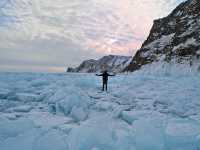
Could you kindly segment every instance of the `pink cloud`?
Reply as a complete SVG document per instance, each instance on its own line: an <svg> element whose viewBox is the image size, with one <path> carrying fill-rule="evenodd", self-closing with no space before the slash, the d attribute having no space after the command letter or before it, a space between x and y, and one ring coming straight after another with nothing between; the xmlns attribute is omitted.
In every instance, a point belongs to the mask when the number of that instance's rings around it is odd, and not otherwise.
<svg viewBox="0 0 200 150"><path fill-rule="evenodd" d="M123 54L128 55L131 53L133 53L140 48L141 45L147 37L149 33L153 23L153 20L168 15L173 8L175 8L178 3L179 2L175 3L175 0L133 0L135 1L129 0L120 0L112 4L112 7L116 9L115 15L118 17L118 20L113 20L117 23L117 28L113 28L109 30L110 34L112 34L116 36L115 40L120 42L112 42L105 37L103 35L94 39L90 39L90 41L88 45L90 48L95 49L99 52L106 53ZM128 41L126 41L122 44L120 43L121 38L122 39L126 39ZM111 24L114 22L107 22Z"/></svg>
<svg viewBox="0 0 200 150"><path fill-rule="evenodd" d="M140 47L142 43L147 37L151 28L154 19L166 16L173 9L183 0L85 0L87 1L79 0L13 0L11 1L7 1L7 5L3 5L2 14L6 19L1 20L4 26L1 26L0 31L0 37L1 41L0 46L1 51L0 60L7 64L14 61L15 64L22 65L21 62L25 62L31 57L31 63L34 68L34 64L45 66L46 63L58 66L68 65L70 66L79 64L83 60L91 58L99 57L106 54L133 55ZM12 19L12 22L7 21Z"/></svg>

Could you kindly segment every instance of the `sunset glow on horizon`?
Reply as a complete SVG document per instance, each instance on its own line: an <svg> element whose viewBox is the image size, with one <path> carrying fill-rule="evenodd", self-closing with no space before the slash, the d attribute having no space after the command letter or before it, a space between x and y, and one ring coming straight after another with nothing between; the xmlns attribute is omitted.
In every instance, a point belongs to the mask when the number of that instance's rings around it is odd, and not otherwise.
<svg viewBox="0 0 200 150"><path fill-rule="evenodd" d="M78 0L55 0L57 1L49 0L0 0L0 37L1 41L0 46L0 70L6 70L5 66L9 66L7 70L10 70L10 68L19 66L19 70L25 64L29 64L31 71L31 66L46 67L47 72L49 67L53 68L58 67L64 68L65 67L78 65L83 60L92 58L95 59L108 54L127 55L132 56L141 46L141 45L147 37L153 24L153 20L166 16L179 4L185 0L90 0L86 1Z"/></svg>

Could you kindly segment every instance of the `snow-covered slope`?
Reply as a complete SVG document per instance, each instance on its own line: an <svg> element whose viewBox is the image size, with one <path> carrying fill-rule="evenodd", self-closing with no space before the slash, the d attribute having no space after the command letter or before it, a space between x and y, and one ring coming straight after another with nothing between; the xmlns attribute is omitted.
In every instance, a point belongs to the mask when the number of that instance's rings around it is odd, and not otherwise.
<svg viewBox="0 0 200 150"><path fill-rule="evenodd" d="M172 61L176 63L189 63L191 65L197 62L200 62L199 57L200 59L200 0L188 0L178 6L170 15L166 17L161 19L155 20L149 36L142 46L140 50L137 52L129 66L125 69L132 71L136 70L149 63L160 61L165 61L169 62Z"/></svg>
<svg viewBox="0 0 200 150"><path fill-rule="evenodd" d="M200 85L199 74L184 68L177 70L176 68L164 69L155 65L152 69L148 67L147 68L129 75L122 74L114 77L109 80L109 92L101 92L101 78L97 77L92 74L42 74L20 73L0 73L0 149L3 150L196 150L200 149Z"/></svg>
<svg viewBox="0 0 200 150"><path fill-rule="evenodd" d="M67 72L79 72L86 73L99 72L105 69L107 69L109 71L116 72L120 72L130 63L131 59L131 57L125 56L111 55L107 55L109 56L105 56L97 60L92 60L94 59L88 60L87 60L83 62L76 68L68 68Z"/></svg>

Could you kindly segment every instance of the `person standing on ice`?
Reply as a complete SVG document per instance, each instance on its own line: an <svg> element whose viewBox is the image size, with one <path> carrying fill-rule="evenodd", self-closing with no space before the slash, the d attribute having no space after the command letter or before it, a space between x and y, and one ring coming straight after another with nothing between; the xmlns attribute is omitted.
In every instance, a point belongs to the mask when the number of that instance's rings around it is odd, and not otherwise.
<svg viewBox="0 0 200 150"><path fill-rule="evenodd" d="M102 82L103 82L102 86L102 90L103 92L105 87L106 91L107 91L108 75L109 76L114 76L116 75L112 75L107 72L107 70L106 70L101 74L96 74L96 76L102 76Z"/></svg>

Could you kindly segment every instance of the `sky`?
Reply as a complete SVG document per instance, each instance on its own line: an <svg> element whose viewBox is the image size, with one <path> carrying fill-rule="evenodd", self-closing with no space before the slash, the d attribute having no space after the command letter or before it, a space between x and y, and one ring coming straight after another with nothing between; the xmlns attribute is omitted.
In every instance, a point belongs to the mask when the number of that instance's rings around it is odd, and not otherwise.
<svg viewBox="0 0 200 150"><path fill-rule="evenodd" d="M33 72L63 72L69 67L73 67L79 65L84 59L96 59L102 56L111 54L133 56L147 37L152 26L153 20L167 16L177 5L185 0L0 0L0 71Z"/></svg>

